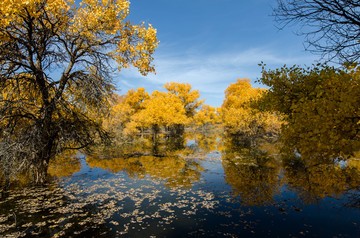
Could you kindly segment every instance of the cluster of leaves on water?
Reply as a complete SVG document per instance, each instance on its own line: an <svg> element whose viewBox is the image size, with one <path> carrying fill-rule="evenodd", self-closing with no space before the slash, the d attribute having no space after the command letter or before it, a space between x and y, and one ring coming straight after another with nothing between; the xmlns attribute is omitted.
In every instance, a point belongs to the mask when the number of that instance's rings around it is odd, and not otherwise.
<svg viewBox="0 0 360 238"><path fill-rule="evenodd" d="M90 235L92 230L98 233L114 233L118 235L128 233L130 229L148 229L155 222L168 225L177 218L174 210L177 209L177 214L184 217L193 215L200 209L212 209L218 202L213 200L214 196L210 193L199 191L189 191L172 188L168 190L173 201L164 203L160 200L164 194L160 186L160 181L154 180L136 187L136 180L128 179L122 174L118 174L111 179L98 179L95 184L90 180L82 179L60 187L53 185L47 188L34 188L15 190L1 198L0 207L2 212L0 218L0 234L19 237L27 235L61 237L69 235Z"/></svg>

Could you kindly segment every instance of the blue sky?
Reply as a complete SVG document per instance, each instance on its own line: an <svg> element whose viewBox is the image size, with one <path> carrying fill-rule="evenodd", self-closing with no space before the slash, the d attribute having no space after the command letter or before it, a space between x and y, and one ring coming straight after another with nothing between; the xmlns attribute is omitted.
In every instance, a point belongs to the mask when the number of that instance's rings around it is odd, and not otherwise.
<svg viewBox="0 0 360 238"><path fill-rule="evenodd" d="M276 0L151 0L132 0L130 6L130 15L129 20L136 24L143 22L152 24L157 30L157 35L160 43L154 56L155 60L156 74L150 74L144 77L134 69L125 69L114 77L121 94L125 94L129 89L143 87L150 93L154 90L163 90L164 83L172 81L177 82L190 83L194 89L199 89L202 98L206 99L205 103L214 106L221 106L224 96L224 91L231 83L236 82L237 78L250 78L254 86L261 86L253 82L261 76L261 69L258 65L262 60L270 68L280 67L284 65L311 65L318 57L304 50L302 37L295 34L297 29L293 26L279 31L272 15L272 7L276 6Z"/></svg>

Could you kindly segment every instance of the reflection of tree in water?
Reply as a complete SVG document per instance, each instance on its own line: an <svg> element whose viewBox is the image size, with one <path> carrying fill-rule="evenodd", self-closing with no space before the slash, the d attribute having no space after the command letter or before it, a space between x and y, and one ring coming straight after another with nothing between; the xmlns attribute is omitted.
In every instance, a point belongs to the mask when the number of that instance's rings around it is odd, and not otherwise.
<svg viewBox="0 0 360 238"><path fill-rule="evenodd" d="M75 155L79 152L76 150L68 150L64 152L57 155L54 159L50 161L48 169L48 176L60 178L69 176L81 170L81 164L79 158ZM12 183L10 184L6 181L6 177L12 174L6 174L7 171L1 170L0 173L0 185L4 185L6 188L27 186L32 184L33 180L32 176L30 172L25 170L21 171L17 171L13 174L11 179ZM51 181L51 179L49 177L49 181Z"/></svg>
<svg viewBox="0 0 360 238"><path fill-rule="evenodd" d="M349 187L353 190L347 192L347 201L345 205L345 206L349 207L353 207L360 208L360 184L359 180L357 180L353 179L353 181L352 179ZM355 154L354 158L349 159L347 162L348 167L351 168L352 176L353 177L360 176L360 152L355 153Z"/></svg>
<svg viewBox="0 0 360 238"><path fill-rule="evenodd" d="M133 147L129 144L126 148L116 147L120 150L100 150L91 156L87 156L87 162L90 167L99 167L115 173L125 171L131 177L143 178L147 175L155 179L165 180L165 185L169 187L183 187L188 188L192 186L194 182L199 181L203 169L197 161L184 158L188 155L194 153L186 144L188 134L181 134L174 136L159 134L155 139L151 136L147 138L143 137L132 143Z"/></svg>
<svg viewBox="0 0 360 238"><path fill-rule="evenodd" d="M202 158L211 152L217 150L218 143L218 139L220 136L221 131L217 128L207 131L192 133L182 133L178 134L170 133L160 133L155 137L152 135L147 135L135 137L130 141L119 141L110 146L100 147L94 148L93 153L92 153L104 158L109 157L129 157L137 155L149 155L161 157L164 156L175 156L186 157L190 155L197 158Z"/></svg>
<svg viewBox="0 0 360 238"><path fill-rule="evenodd" d="M110 146L100 147L94 148L92 154L96 154L100 157L106 158L107 157L127 157L137 155L169 156L183 154L185 155L191 153L191 149L186 146L186 139L185 135L181 134L175 136L171 136L164 134L159 134L155 137L152 135L141 136L134 138L131 142L125 141L119 142Z"/></svg>
<svg viewBox="0 0 360 238"><path fill-rule="evenodd" d="M293 141L290 143L284 143L283 152L284 150L283 160L284 176L290 190L296 191L299 197L307 204L316 203L326 197L331 196L339 196L360 186L360 175L357 163L353 155L354 151L349 149L351 147L340 149L338 144L333 145L328 141L325 143L321 140L314 141L314 137L308 136L308 132L302 133L298 131L287 129L285 138ZM353 146L353 143L348 142Z"/></svg>
<svg viewBox="0 0 360 238"><path fill-rule="evenodd" d="M71 176L73 174L81 170L81 164L80 159L75 155L79 152L75 150L68 150L61 154L60 154L53 159L55 160L51 160L49 165L48 172L49 175L58 177L58 178Z"/></svg>
<svg viewBox="0 0 360 238"><path fill-rule="evenodd" d="M360 184L360 174L358 169L350 164L346 166L341 166L338 162L331 160L327 160L323 158L319 158L313 157L310 161L300 157L289 157L283 160L284 174L289 189L297 192L298 196L307 204L316 203L326 197L331 196L339 196L346 192L359 186Z"/></svg>
<svg viewBox="0 0 360 238"><path fill-rule="evenodd" d="M219 131L213 130L208 130L210 131L206 131L190 133L185 134L186 139L191 140L195 141L194 142L191 146L192 151L195 153L199 153L206 154L217 150L217 146L218 142L217 138L221 137L220 136Z"/></svg>
<svg viewBox="0 0 360 238"><path fill-rule="evenodd" d="M161 149L160 150L163 154L170 153L175 153L175 155L178 151L180 153L187 149L186 146L185 138L184 134L178 134L180 135L168 136L164 136L160 142Z"/></svg>
<svg viewBox="0 0 360 238"><path fill-rule="evenodd" d="M240 195L243 204L249 206L260 206L268 204L272 202L275 195L279 193L279 175L280 167L275 157L270 155L267 151L263 151L256 148L247 147L242 138L236 137L223 137L222 159L225 175L225 179L228 184L232 186L235 195Z"/></svg>
<svg viewBox="0 0 360 238"><path fill-rule="evenodd" d="M299 198L306 204L315 204L327 197L337 197L349 192L353 195L350 198L352 206L360 207L360 196L358 196L360 185L360 163L358 159L354 158L350 158L346 162L342 162L337 159L327 158L319 154L314 154L309 157L292 153L283 155L280 164L274 155L280 153L272 143L259 142L257 148L251 148L244 138L225 137L222 145L223 165L226 177L226 181L231 185L236 195L240 195L241 199L245 205L262 205L271 203L275 195L280 192L279 187L284 184L287 184L287 188L291 191L296 192ZM279 174L281 167L283 172L281 182L279 179Z"/></svg>
<svg viewBox="0 0 360 238"><path fill-rule="evenodd" d="M131 177L143 178L148 175L155 179L165 180L165 185L169 187L181 187L190 188L193 184L195 182L199 181L203 168L195 161L177 157L166 157L144 156L135 156L137 157L123 158L102 159L94 157L88 157L87 160L90 167L99 167L110 171L114 173L124 171Z"/></svg>

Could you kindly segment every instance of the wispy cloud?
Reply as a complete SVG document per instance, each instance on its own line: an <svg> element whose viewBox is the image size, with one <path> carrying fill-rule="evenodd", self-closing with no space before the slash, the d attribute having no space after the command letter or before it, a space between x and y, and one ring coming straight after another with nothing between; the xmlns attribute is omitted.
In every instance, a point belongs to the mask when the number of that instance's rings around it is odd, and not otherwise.
<svg viewBox="0 0 360 238"><path fill-rule="evenodd" d="M121 82L121 86L145 87L148 91L157 90L166 83L171 81L178 82L190 83L194 89L199 89L202 95L212 101L223 97L224 90L228 87L231 82L235 82L237 78L249 78L253 81L261 76L261 70L258 64L262 61L272 68L281 66L285 64L309 64L313 62L313 58L311 55L295 57L290 54L284 56L279 53L275 53L268 49L258 48L253 48L241 52L207 53L193 55L188 53L175 55L175 54L160 53L155 56L156 75L151 74L146 77L141 76L135 69L127 70L120 73Z"/></svg>

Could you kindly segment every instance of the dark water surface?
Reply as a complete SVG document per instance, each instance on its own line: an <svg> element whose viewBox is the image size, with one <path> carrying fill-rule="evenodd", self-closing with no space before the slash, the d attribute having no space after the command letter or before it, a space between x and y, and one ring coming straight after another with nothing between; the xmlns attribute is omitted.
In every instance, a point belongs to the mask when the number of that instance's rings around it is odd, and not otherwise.
<svg viewBox="0 0 360 238"><path fill-rule="evenodd" d="M1 193L0 204L0 236L53 237L205 237L360 237L360 168L356 159L343 163L307 163L297 157L281 156L272 143L261 143L255 150L222 138L205 136L201 138L184 138L172 141L166 140L157 145L156 154L161 156L153 156L146 153L123 157L107 156L102 157L78 155L77 159L63 160L64 171L59 168L52 168L52 174L62 178L46 187L30 187L15 189ZM166 156L160 150L171 151Z"/></svg>

